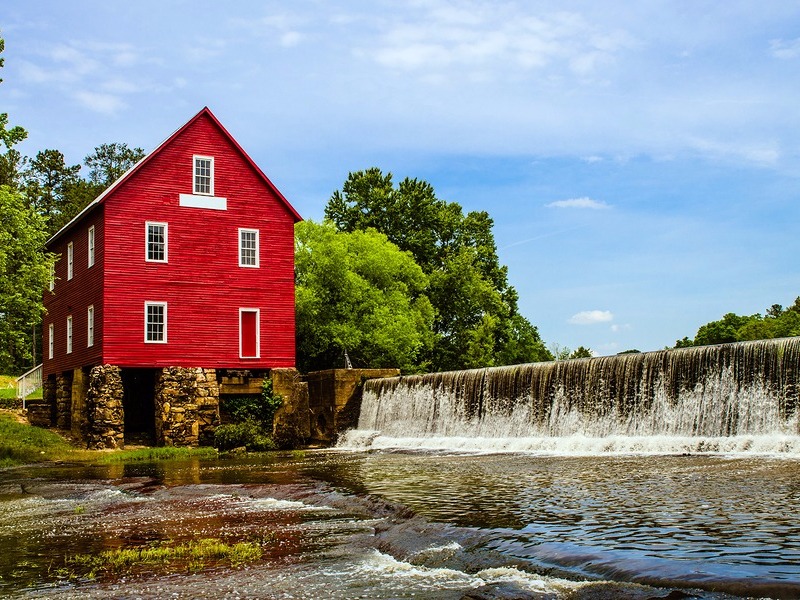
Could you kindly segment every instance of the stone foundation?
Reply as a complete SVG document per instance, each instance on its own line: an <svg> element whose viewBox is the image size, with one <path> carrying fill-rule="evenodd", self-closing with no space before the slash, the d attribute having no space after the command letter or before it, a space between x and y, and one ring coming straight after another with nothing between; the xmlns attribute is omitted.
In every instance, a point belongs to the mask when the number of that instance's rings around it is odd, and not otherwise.
<svg viewBox="0 0 800 600"><path fill-rule="evenodd" d="M88 439L89 429L89 416L87 399L90 376L89 371L79 368L73 371L71 394L71 432L73 437L77 439Z"/></svg>
<svg viewBox="0 0 800 600"><path fill-rule="evenodd" d="M168 367L157 374L155 396L155 422L156 444L168 446L188 446L209 445L213 443L214 431L219 423L219 390L215 369Z"/></svg>
<svg viewBox="0 0 800 600"><path fill-rule="evenodd" d="M69 430L71 426L72 392L72 373L67 373L56 376L55 387L56 427L63 430Z"/></svg>
<svg viewBox="0 0 800 600"><path fill-rule="evenodd" d="M85 433L87 447L95 449L124 447L124 421L123 398L124 394L120 368L112 365L100 365L92 368L89 374L88 388L85 398L86 421L80 425L80 431ZM80 408L80 400L75 404Z"/></svg>
<svg viewBox="0 0 800 600"><path fill-rule="evenodd" d="M50 376L43 379L43 391L41 400L30 400L26 401L27 416L29 423L35 426L47 428L52 427L55 422L56 396L56 377Z"/></svg>

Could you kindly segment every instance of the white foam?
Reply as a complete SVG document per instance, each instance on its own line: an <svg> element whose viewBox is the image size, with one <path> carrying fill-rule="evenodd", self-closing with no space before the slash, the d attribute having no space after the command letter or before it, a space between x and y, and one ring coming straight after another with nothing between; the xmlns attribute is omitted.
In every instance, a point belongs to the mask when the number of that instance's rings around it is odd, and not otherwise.
<svg viewBox="0 0 800 600"><path fill-rule="evenodd" d="M683 454L722 454L736 456L766 456L786 458L800 458L800 436L783 434L765 435L748 435L720 437L668 436L664 435L642 436L611 435L604 437L592 437L580 434L563 437L495 437L437 436L397 437L380 434L372 430L352 430L342 437L337 447L344 450L393 450L482 453L525 453L549 455L572 455L576 456L658 454L662 455Z"/></svg>

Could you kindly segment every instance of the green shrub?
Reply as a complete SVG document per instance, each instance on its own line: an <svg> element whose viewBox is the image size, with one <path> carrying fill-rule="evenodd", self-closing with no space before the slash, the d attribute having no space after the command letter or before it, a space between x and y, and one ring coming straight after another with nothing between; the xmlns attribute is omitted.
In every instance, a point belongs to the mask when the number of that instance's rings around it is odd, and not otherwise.
<svg viewBox="0 0 800 600"><path fill-rule="evenodd" d="M214 446L220 450L228 450L241 447L246 447L248 451L259 451L274 450L276 446L272 438L274 414L282 406L283 400L281 396L274 393L271 379L265 378L262 387L261 395L238 396L228 397L223 400L224 408L230 416L233 423L220 426L215 430Z"/></svg>
<svg viewBox="0 0 800 600"><path fill-rule="evenodd" d="M230 450L235 448L244 447L249 451L261 451L274 450L276 447L272 439L261 424L251 419L245 421L219 426L215 431L214 446L220 450Z"/></svg>

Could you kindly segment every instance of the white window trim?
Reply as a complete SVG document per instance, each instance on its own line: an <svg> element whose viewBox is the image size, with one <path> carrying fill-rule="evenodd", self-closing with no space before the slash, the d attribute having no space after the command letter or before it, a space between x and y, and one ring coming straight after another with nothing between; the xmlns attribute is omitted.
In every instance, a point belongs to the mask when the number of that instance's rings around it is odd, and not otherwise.
<svg viewBox="0 0 800 600"><path fill-rule="evenodd" d="M87 310L87 347L92 347L94 344L94 306L90 305Z"/></svg>
<svg viewBox="0 0 800 600"><path fill-rule="evenodd" d="M49 291L53 293L55 286L55 264L51 264L50 269Z"/></svg>
<svg viewBox="0 0 800 600"><path fill-rule="evenodd" d="M72 281L74 274L74 247L73 242L69 242L67 248L67 258L68 256L67 265L67 279Z"/></svg>
<svg viewBox="0 0 800 600"><path fill-rule="evenodd" d="M50 323L48 329L48 359L51 360L54 358L54 324Z"/></svg>
<svg viewBox="0 0 800 600"><path fill-rule="evenodd" d="M87 236L88 246L88 268L94 267L95 261L95 226L93 225L88 228Z"/></svg>
<svg viewBox="0 0 800 600"><path fill-rule="evenodd" d="M192 164L192 185L193 195L206 196L214 196L215 180L215 170L214 157L205 155L193 155ZM196 168L198 159L206 160L210 160L210 173L209 192L199 192L196 185Z"/></svg>
<svg viewBox="0 0 800 600"><path fill-rule="evenodd" d="M260 350L261 346L260 339L260 309L256 308L239 308L239 355L240 359L261 359ZM243 356L242 340L242 314L246 312L252 312L256 314L256 356Z"/></svg>
<svg viewBox="0 0 800 600"><path fill-rule="evenodd" d="M168 307L167 302L147 301L144 304L144 342L148 344L166 344L168 340ZM148 340L148 306L163 306L164 324L164 331L163 340Z"/></svg>
<svg viewBox="0 0 800 600"><path fill-rule="evenodd" d="M73 350L73 319L72 315L67 316L66 331L67 335L66 340L66 353L71 354Z"/></svg>
<svg viewBox="0 0 800 600"><path fill-rule="evenodd" d="M168 223L162 222L153 222L149 221L145 223L144 233L145 237L145 261L152 263L168 263L169 236L168 233ZM153 259L149 258L149 228L152 226L162 226L164 229L164 259L162 260Z"/></svg>
<svg viewBox="0 0 800 600"><path fill-rule="evenodd" d="M238 230L238 243L239 267L246 268L260 268L260 237L258 229L240 228ZM255 233L255 264L243 264L242 260L243 258L242 235L244 233Z"/></svg>

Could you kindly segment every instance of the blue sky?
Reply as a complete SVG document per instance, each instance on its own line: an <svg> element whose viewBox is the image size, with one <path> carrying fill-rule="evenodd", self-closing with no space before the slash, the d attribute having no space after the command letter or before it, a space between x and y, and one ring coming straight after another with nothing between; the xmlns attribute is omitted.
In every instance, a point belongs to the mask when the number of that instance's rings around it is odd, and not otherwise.
<svg viewBox="0 0 800 600"><path fill-rule="evenodd" d="M602 356L629 349L658 350L728 312L761 313L773 303L791 304L800 293L800 263L797 258L800 211L800 4L793 2L640 1L528 2L436 0L404 2L205 2L5 0L0 7L0 25L6 46L0 109L30 132L23 153L56 147L75 165L101 143L124 142L150 150L207 104L304 217L320 221L327 200L351 171L377 166L401 179L407 176L429 180L441 198L493 216L499 253L520 296L520 309L539 329L546 343L574 348L583 344Z"/></svg>

